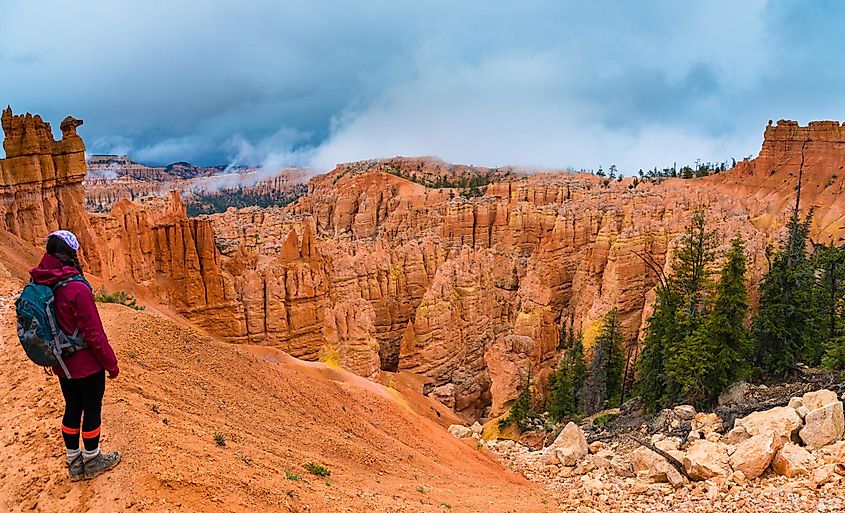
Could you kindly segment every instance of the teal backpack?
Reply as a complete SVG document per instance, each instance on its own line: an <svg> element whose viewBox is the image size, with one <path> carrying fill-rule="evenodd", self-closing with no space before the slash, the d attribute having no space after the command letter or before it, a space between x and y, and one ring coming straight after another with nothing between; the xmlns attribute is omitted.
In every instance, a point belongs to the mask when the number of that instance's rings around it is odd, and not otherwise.
<svg viewBox="0 0 845 513"><path fill-rule="evenodd" d="M43 367L60 366L67 378L71 376L62 358L86 347L83 338L78 329L71 335L65 334L58 326L54 301L54 290L75 281L82 281L91 289L90 285L80 274L57 282L54 286L41 285L30 281L24 288L16 303L17 329L20 342L30 360Z"/></svg>

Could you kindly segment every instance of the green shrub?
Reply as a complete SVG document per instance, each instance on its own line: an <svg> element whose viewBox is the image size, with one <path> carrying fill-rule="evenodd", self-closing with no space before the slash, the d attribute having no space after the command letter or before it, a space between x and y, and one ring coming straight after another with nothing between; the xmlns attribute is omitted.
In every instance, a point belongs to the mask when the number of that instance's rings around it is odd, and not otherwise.
<svg viewBox="0 0 845 513"><path fill-rule="evenodd" d="M94 295L95 301L101 303L109 303L118 304L140 311L144 310L145 306L137 305L136 299L131 295L124 291L119 290L109 293L105 287L101 287Z"/></svg>
<svg viewBox="0 0 845 513"><path fill-rule="evenodd" d="M322 477L327 477L331 475L331 471L324 466L313 462L308 462L303 465L303 469L304 468L313 474Z"/></svg>
<svg viewBox="0 0 845 513"><path fill-rule="evenodd" d="M619 415L616 414L608 413L599 416L593 420L593 425L600 427L605 427L613 420Z"/></svg>

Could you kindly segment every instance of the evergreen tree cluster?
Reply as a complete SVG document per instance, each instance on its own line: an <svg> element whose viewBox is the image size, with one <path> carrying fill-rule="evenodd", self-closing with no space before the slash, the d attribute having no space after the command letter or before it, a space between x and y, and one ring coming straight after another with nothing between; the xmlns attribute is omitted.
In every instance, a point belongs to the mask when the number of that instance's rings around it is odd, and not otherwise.
<svg viewBox="0 0 845 513"><path fill-rule="evenodd" d="M582 402L583 390L587 375L587 370L584 358L583 337L580 332L576 333L572 322L568 328L565 322L561 326L560 342L558 348L563 352L557 368L549 377L546 408L552 420L556 422L576 416L583 411Z"/></svg>
<svg viewBox="0 0 845 513"><path fill-rule="evenodd" d="M229 207L240 208L255 206L264 208L285 206L304 196L307 191L307 186L303 184L293 186L290 190L265 190L255 187L241 187L227 188L216 191L193 190L185 199L187 216L192 217L201 215L225 212Z"/></svg>
<svg viewBox="0 0 845 513"><path fill-rule="evenodd" d="M621 395L622 387L624 360L623 350L624 340L618 309L614 308L604 316L601 328L595 342L588 376L583 394L583 409L586 414L591 414L601 410L608 406L618 406Z"/></svg>
<svg viewBox="0 0 845 513"><path fill-rule="evenodd" d="M471 197L481 195L488 184L498 180L503 180L513 176L513 172L507 168L493 168L486 171L466 176L454 175L456 176L440 175L434 177L424 174L421 167L419 168L420 174L412 171L406 171L396 166L386 165L381 169L386 172L424 186L428 188L441 189L445 188L468 189Z"/></svg>
<svg viewBox="0 0 845 513"><path fill-rule="evenodd" d="M622 394L624 363L624 337L618 309L614 308L605 315L593 348L589 368L585 361L582 332L576 332L571 322L567 330L565 322L561 329L561 340L559 345L562 355L557 368L549 377L546 408L552 420L556 422L584 414L591 414L606 407L618 405Z"/></svg>
<svg viewBox="0 0 845 513"><path fill-rule="evenodd" d="M653 314L648 321L642 351L637 363L638 374L637 392L648 407L654 409L685 403L701 406L712 404L724 388L735 381L753 376L761 380L780 379L802 364L840 369L845 366L845 247L811 245L809 239L812 211L802 219L799 213L800 187L785 239L777 249L768 249L769 268L761 283L759 304L748 329L749 296L746 284L746 258L743 241L739 235L734 237L716 282L711 277L716 258L714 250L718 234L707 231L703 214L694 215L677 253L674 275L663 277L657 265L652 267L660 278Z"/></svg>
<svg viewBox="0 0 845 513"><path fill-rule="evenodd" d="M641 398L651 410L679 403L688 403L699 407L713 402L724 387L749 373L748 361L754 349L745 324L749 306L747 289L745 284L746 260L743 241L739 236L733 238L717 283L713 279L718 233L707 230L704 214L698 211L693 217L676 254L675 272L670 276L661 275L653 313L648 323L641 353L637 363L640 378L637 384L637 390Z"/></svg>
<svg viewBox="0 0 845 513"><path fill-rule="evenodd" d="M829 245L815 245L810 253L809 230L812 220L812 212L800 220L797 203L789 222L787 239L780 248L769 252L770 267L762 282L759 307L752 325L756 346L754 362L761 376L778 378L796 368L798 363L814 366L821 365L836 369L845 369L845 264L845 248Z"/></svg>

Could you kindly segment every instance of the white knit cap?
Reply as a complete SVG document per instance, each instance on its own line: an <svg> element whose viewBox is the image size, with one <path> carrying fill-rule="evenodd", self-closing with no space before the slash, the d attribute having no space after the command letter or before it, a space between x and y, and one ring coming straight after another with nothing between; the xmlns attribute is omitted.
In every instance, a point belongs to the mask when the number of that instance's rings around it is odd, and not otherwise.
<svg viewBox="0 0 845 513"><path fill-rule="evenodd" d="M51 233L48 237L56 236L65 242L72 250L77 251L80 246L77 237L71 232L67 230L59 230Z"/></svg>

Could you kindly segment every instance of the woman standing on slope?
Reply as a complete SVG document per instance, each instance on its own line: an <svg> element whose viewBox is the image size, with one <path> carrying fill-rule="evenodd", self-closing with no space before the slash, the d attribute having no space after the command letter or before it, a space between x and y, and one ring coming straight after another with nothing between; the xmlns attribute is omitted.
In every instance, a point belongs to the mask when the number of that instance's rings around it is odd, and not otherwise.
<svg viewBox="0 0 845 513"><path fill-rule="evenodd" d="M66 334L81 333L86 347L63 358L72 378L66 378L60 368L56 367L52 371L58 376L65 402L65 409L61 429L67 452L67 468L71 480L90 479L114 467L120 460L120 453L116 451L106 454L101 453L99 447L102 402L105 389L105 374L112 380L118 376L119 370L116 357L102 326L90 285L82 278L66 282L69 278L82 277L83 271L77 256L79 242L74 234L63 229L49 234L46 244L46 252L38 266L29 271L34 283L53 287L57 321L61 330ZM80 432L84 448L80 448Z"/></svg>

